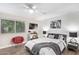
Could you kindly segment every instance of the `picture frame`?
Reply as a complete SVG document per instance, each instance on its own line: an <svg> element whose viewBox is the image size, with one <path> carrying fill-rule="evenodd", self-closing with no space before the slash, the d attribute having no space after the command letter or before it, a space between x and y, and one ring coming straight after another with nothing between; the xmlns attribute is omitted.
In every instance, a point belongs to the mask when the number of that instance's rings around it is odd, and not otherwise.
<svg viewBox="0 0 79 59"><path fill-rule="evenodd" d="M1 19L1 33L14 33L15 32L15 28L14 25L15 27L15 22L11 20Z"/></svg>
<svg viewBox="0 0 79 59"><path fill-rule="evenodd" d="M38 26L38 24L33 23L29 23L29 29L31 29L32 30L37 28Z"/></svg>
<svg viewBox="0 0 79 59"><path fill-rule="evenodd" d="M61 20L53 20L55 21L51 21L50 26L50 28L56 29L60 29L61 27Z"/></svg>
<svg viewBox="0 0 79 59"><path fill-rule="evenodd" d="M25 23L21 21L16 21L16 33L23 32L25 32Z"/></svg>

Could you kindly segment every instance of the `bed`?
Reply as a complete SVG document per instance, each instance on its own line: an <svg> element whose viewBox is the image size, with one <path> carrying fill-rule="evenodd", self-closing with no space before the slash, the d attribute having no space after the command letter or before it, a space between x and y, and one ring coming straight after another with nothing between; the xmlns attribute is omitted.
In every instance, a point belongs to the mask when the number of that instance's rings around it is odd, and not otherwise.
<svg viewBox="0 0 79 59"><path fill-rule="evenodd" d="M25 45L26 49L33 55L62 55L62 53L66 46L66 35L61 34L49 33L47 37L43 37L33 40L28 41Z"/></svg>

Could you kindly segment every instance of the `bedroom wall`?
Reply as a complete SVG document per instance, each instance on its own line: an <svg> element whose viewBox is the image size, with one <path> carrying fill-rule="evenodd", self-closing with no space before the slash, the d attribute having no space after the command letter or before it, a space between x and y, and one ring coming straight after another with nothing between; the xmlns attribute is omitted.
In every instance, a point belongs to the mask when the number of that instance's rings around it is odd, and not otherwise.
<svg viewBox="0 0 79 59"><path fill-rule="evenodd" d="M52 18L47 19L43 21L41 21L40 27L42 30L40 30L41 36L40 34L41 38L43 36L42 32L43 30L42 27L45 26L50 27L50 22L53 20L60 20L61 18L61 26L62 24L61 29L54 29L48 28L50 29L46 32L51 33L49 32L56 33L62 33L67 34L67 41L69 42L71 38L69 36L69 32L73 32L71 31L76 30L74 31L78 33L78 37L76 39L78 43L79 41L79 12L70 12L72 13L67 13L63 15ZM71 27L71 25L72 25L72 26ZM69 26L70 26L70 27L69 28ZM69 30L70 29L72 30Z"/></svg>
<svg viewBox="0 0 79 59"><path fill-rule="evenodd" d="M25 40L24 42L27 42L27 33L29 29L27 28L29 28L29 24L30 22L37 23L39 22L33 20L33 17L32 19L30 18L26 18L22 17L9 14L4 13L0 13L0 19L7 19L16 21L16 20L20 21L24 21L25 23L25 32L23 33L6 33L4 34L0 33L0 49L3 48L8 47L14 45L11 43L11 39L15 36L23 36Z"/></svg>
<svg viewBox="0 0 79 59"><path fill-rule="evenodd" d="M66 30L69 32L76 32L78 33L78 37L76 39L79 44L79 11L74 11L76 12L71 12L67 13L64 15L62 15L62 17L64 20L63 26L65 27L65 31ZM73 38L69 37L68 38L67 40L69 41L69 40ZM68 36L69 36L69 34L68 32Z"/></svg>
<svg viewBox="0 0 79 59"><path fill-rule="evenodd" d="M46 32L49 33L59 33L66 34L68 32L63 29L65 29L63 25L63 21L64 21L62 17L53 17L55 18L50 18L43 21L41 21L40 25L40 29L39 33L42 34L40 36L42 37L43 36L42 31L43 31L43 27L46 27L44 26L49 27L49 30ZM50 26L50 22L54 20L58 20L56 19L60 20L61 19L62 20L61 23L62 21L61 25L62 25L61 29L51 29ZM42 29L42 30L41 31L41 29Z"/></svg>

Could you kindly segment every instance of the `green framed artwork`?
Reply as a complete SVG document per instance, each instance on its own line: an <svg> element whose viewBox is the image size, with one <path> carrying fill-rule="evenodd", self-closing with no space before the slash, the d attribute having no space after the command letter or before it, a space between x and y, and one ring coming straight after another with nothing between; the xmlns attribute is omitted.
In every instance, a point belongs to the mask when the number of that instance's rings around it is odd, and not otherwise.
<svg viewBox="0 0 79 59"><path fill-rule="evenodd" d="M16 31L17 33L21 32L25 32L25 23L20 21L16 21Z"/></svg>
<svg viewBox="0 0 79 59"><path fill-rule="evenodd" d="M1 20L1 33L14 33L15 31L15 21L8 20L2 19Z"/></svg>

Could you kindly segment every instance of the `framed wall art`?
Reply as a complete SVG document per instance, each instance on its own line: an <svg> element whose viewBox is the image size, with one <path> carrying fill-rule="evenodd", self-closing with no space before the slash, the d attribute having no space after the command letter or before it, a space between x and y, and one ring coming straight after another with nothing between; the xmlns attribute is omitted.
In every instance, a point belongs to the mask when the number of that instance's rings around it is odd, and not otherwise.
<svg viewBox="0 0 79 59"><path fill-rule="evenodd" d="M56 29L60 29L61 27L61 20L53 20L55 21L51 21L50 26L50 28Z"/></svg>
<svg viewBox="0 0 79 59"><path fill-rule="evenodd" d="M17 33L21 32L25 32L25 23L20 21L16 21L16 31Z"/></svg>
<svg viewBox="0 0 79 59"><path fill-rule="evenodd" d="M31 29L32 30L37 28L38 26L38 24L33 23L29 23L29 29Z"/></svg>
<svg viewBox="0 0 79 59"><path fill-rule="evenodd" d="M11 20L7 20L3 19L1 21L1 33L14 33L15 31L15 22Z"/></svg>

